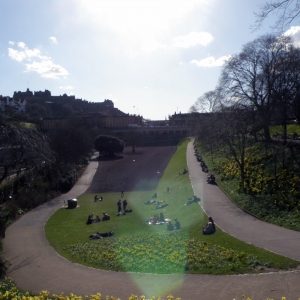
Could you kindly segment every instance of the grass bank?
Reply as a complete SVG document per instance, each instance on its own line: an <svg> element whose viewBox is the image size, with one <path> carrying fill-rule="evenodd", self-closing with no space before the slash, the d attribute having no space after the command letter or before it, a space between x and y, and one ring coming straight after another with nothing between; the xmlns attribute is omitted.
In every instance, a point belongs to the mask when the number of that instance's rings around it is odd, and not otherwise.
<svg viewBox="0 0 300 300"><path fill-rule="evenodd" d="M124 196L128 202L128 208L133 210L125 215L117 216L117 202L120 197L120 193L109 193L103 194L104 202L94 202L94 195L84 194L78 198L79 209L66 209L62 208L52 215L45 227L47 237L50 243L59 254L74 262L103 269L122 271L157 273L165 273L234 274L264 272L270 270L295 268L298 262L275 254L242 242L219 230L213 236L206 236L200 235L201 229L206 222L207 218L197 202L187 206L184 205L193 194L188 174L178 175L187 167L186 160L186 149L188 141L185 141L179 145L177 150L171 159L155 191L138 192L136 191L126 192ZM161 212L170 219L178 218L181 224L181 231L167 232L166 224L156 225L149 225L146 220ZM87 216L92 213L100 215L104 211L111 216L111 220L103 222L86 225ZM115 236L91 241L88 236L97 232L108 232L113 231ZM163 201L164 208L156 209L155 205L146 205L145 203L150 200L155 192L159 195L156 200Z"/></svg>
<svg viewBox="0 0 300 300"><path fill-rule="evenodd" d="M222 148L215 147L212 154L210 150L206 150L200 143L197 143L198 149L209 169L216 177L218 184L229 197L240 207L261 219L267 222L293 230L300 231L300 195L299 191L300 177L299 166L293 162L292 154L287 147L280 148L280 145L266 145L261 142L252 142L254 143L245 150L245 178L244 189L241 189L240 182L240 170L237 164ZM293 155L297 153L295 149Z"/></svg>

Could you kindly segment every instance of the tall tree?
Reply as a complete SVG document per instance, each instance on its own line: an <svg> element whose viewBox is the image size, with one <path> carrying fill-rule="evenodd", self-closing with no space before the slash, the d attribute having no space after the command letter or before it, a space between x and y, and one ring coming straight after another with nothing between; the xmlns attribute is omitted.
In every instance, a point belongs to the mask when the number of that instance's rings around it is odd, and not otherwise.
<svg viewBox="0 0 300 300"><path fill-rule="evenodd" d="M236 103L252 111L256 111L259 122L264 131L264 136L266 140L270 140L270 134L269 129L270 121L274 114L274 110L279 101L282 103L287 97L290 98L297 92L298 75L291 61L298 62L299 58L299 50L293 47L290 37L284 36L277 37L274 35L265 35L245 45L241 53L232 57L225 65L222 72L220 80L220 85L227 91L227 95L232 103ZM292 87L287 96L286 90Z"/></svg>
<svg viewBox="0 0 300 300"><path fill-rule="evenodd" d="M212 112L214 109L218 100L217 95L217 91L215 90L207 92L206 93L199 97L192 107L190 109L191 112L201 112L205 113L208 112Z"/></svg>
<svg viewBox="0 0 300 300"><path fill-rule="evenodd" d="M272 14L277 14L277 19L272 27L274 29L278 30L282 32L289 27L292 22L300 16L300 0L284 0L276 1L272 0L267 2L259 7L260 8L259 12L255 13L256 19L253 29L256 30L260 28L265 20Z"/></svg>
<svg viewBox="0 0 300 300"><path fill-rule="evenodd" d="M232 158L237 164L239 168L240 172L240 180L241 188L244 189L245 177L245 163L246 149L250 144L253 140L249 134L251 126L251 114L248 110L243 108L236 105L223 111L221 115L222 121L222 126L220 129L220 137L227 145Z"/></svg>
<svg viewBox="0 0 300 300"><path fill-rule="evenodd" d="M1 146L0 157L0 183L9 176L12 175L20 176L21 172L25 172L39 166L44 162L49 163L54 161L47 137L37 130L23 127L18 125L8 125L6 124L0 128L0 142Z"/></svg>

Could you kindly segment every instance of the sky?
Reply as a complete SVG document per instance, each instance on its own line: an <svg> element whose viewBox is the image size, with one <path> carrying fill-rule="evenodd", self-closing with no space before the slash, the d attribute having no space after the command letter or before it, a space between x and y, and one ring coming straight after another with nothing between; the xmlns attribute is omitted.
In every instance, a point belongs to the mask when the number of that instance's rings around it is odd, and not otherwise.
<svg viewBox="0 0 300 300"><path fill-rule="evenodd" d="M230 56L240 52L245 44L266 33L273 33L270 27L275 21L275 16L268 19L259 30L253 31L251 27L255 21L254 12L258 12L262 0L107 0L8 0L0 0L0 95L13 97L14 91L39 91L50 90L54 97L65 93L92 102L103 102L105 98L112 100L117 108L128 114L139 114L146 119L163 120L175 113L186 113L201 95L216 88L223 65ZM300 19L292 23L289 33L300 41Z"/></svg>

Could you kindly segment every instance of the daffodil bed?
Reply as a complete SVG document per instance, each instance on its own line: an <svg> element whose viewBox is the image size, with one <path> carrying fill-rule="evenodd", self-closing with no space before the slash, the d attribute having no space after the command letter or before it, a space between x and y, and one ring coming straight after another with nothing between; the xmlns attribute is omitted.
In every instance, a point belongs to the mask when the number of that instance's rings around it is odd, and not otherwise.
<svg viewBox="0 0 300 300"><path fill-rule="evenodd" d="M206 242L192 239L187 235L177 231L177 232L164 233L160 234L154 233L150 233L146 235L135 235L131 236L127 235L117 238L102 239L91 242L69 245L66 249L72 257L83 261L96 267L99 266L103 268L134 272L153 273L182 273L188 270L191 272L217 274L241 272L254 270L257 266L262 266L257 257L241 252L227 249L223 247Z"/></svg>
<svg viewBox="0 0 300 300"><path fill-rule="evenodd" d="M260 218L268 222L291 229L300 231L300 191L299 193L300 177L299 168L295 164L291 162L291 155L289 151L284 150L285 168L282 167L282 163L278 163L278 153L270 148L266 154L265 145L258 143L246 149L245 154L245 175L244 188L242 189L240 185L240 169L236 161L230 157L224 158L223 150L220 149L215 151L214 159L214 163L210 160L211 154L203 149L199 147L199 151L208 165L210 170L213 170L219 184L238 205Z"/></svg>
<svg viewBox="0 0 300 300"><path fill-rule="evenodd" d="M5 278L0 284L0 300L71 300L69 299L76 300L81 300L84 298L71 293L68 295L61 294L61 295L54 294L50 295L48 291L41 291L39 295L36 295L32 293L22 291L17 288L14 282L11 278ZM176 298L171 295L164 297L166 298L152 296L151 298L147 298L143 296L131 295L127 300L148 300L146 299L153 300L181 300L181 298ZM85 296L86 300L120 300L122 299L112 296L102 296L101 293L98 293L94 295ZM241 297L242 300L252 300L252 298L246 298L243 294ZM281 298L280 300L287 300L286 296ZM275 298L267 298L266 300L270 299L270 300Z"/></svg>

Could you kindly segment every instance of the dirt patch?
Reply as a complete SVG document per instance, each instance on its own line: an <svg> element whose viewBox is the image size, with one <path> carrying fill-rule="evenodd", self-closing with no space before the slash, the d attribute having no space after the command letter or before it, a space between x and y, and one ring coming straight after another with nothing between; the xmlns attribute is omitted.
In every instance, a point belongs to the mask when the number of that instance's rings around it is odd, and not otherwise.
<svg viewBox="0 0 300 300"><path fill-rule="evenodd" d="M121 157L112 159L100 159L98 168L91 184L86 193L114 192L129 191L138 191L155 190L160 179L173 154L176 150L176 146L168 146L164 147L145 147L137 148L134 154L131 147L126 147L121 155Z"/></svg>

